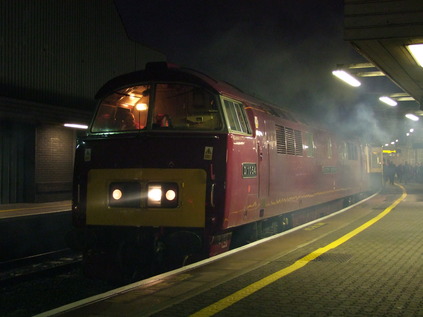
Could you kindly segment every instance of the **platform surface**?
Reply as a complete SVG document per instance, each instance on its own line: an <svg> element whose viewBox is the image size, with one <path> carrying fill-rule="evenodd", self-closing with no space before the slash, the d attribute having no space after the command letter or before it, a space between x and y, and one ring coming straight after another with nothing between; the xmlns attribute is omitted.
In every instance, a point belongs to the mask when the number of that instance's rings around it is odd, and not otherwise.
<svg viewBox="0 0 423 317"><path fill-rule="evenodd" d="M50 202L42 203L32 203L10 204L0 204L0 219L14 218L16 217L29 216L56 212L71 211L71 201L69 200L67 201Z"/></svg>
<svg viewBox="0 0 423 317"><path fill-rule="evenodd" d="M404 193L401 187L388 185L380 194L355 207L331 217L319 220L313 224L292 230L276 238L207 263L180 270L133 284L105 294L47 312L41 315L80 316L276 316L423 316L423 184L408 184Z"/></svg>

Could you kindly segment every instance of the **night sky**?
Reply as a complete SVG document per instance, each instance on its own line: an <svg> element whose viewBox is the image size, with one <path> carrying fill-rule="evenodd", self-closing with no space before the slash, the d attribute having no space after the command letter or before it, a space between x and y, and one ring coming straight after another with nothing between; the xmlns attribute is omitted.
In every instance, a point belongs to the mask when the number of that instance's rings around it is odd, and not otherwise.
<svg viewBox="0 0 423 317"><path fill-rule="evenodd" d="M333 126L339 125L345 128L344 132L362 134L364 129L374 128L379 131L378 123L373 119L376 95L365 89L358 90L342 83L330 73L339 64L347 64L367 62L350 44L343 39L343 0L245 0L241 1L221 0L197 0L193 1L161 0L150 1L130 0L116 0L117 6L126 27L128 35L134 40L158 50L167 56L168 62L199 70L216 78L233 84L246 92L313 119L318 118L321 123ZM364 124L363 128L358 125L358 121ZM377 86L378 91L385 88Z"/></svg>

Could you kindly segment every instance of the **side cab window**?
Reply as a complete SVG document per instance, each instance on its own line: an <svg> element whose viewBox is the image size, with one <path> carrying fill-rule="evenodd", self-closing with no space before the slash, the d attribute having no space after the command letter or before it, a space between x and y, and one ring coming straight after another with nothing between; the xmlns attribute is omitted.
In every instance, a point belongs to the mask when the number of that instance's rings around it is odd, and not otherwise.
<svg viewBox="0 0 423 317"><path fill-rule="evenodd" d="M243 105L241 102L225 98L222 99L223 108L228 128L230 132L236 132L251 135L252 131L248 118Z"/></svg>

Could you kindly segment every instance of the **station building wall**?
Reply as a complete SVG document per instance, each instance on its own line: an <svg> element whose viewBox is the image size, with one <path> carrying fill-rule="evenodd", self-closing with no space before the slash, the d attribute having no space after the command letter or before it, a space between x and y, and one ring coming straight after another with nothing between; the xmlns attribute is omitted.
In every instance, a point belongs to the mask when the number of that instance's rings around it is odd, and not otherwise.
<svg viewBox="0 0 423 317"><path fill-rule="evenodd" d="M3 0L0 9L0 39L1 44L0 71L0 204L25 203L64 200L71 199L71 190L73 167L73 160L77 131L62 127L67 122L88 124L95 109L96 101L94 97L98 89L108 80L121 74L143 69L147 62L167 60L164 54L147 46L129 39L113 0L45 0L41 1L27 0Z"/></svg>
<svg viewBox="0 0 423 317"><path fill-rule="evenodd" d="M76 143L76 130L52 125L43 125L36 128L35 138L36 142L35 147L35 201L40 202L58 200L66 200L71 198L73 171L74 155L74 151Z"/></svg>
<svg viewBox="0 0 423 317"><path fill-rule="evenodd" d="M0 172L0 203L5 204L21 202L44 202L71 199L72 180L73 174L74 151L76 144L77 130L54 125L43 125L37 126L26 123L7 121L0 121Z"/></svg>
<svg viewBox="0 0 423 317"><path fill-rule="evenodd" d="M34 163L35 153L35 127L30 124L10 121L0 120L0 203L5 204L19 202L35 201L35 186L34 179L35 167Z"/></svg>

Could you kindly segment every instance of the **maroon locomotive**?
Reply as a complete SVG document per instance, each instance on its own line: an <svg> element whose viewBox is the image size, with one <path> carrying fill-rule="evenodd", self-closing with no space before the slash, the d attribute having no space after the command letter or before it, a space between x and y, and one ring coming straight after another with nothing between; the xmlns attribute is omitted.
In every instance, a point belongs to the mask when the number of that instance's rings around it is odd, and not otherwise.
<svg viewBox="0 0 423 317"><path fill-rule="evenodd" d="M217 81L203 74L162 63L149 63L144 70L120 76L106 83L97 94L100 102L87 137L81 140L76 151L73 208L73 221L79 232L78 239L83 240L86 269L98 272L98 264L124 276L135 278L184 264L197 258L212 256L226 251L231 247L283 230L325 214L324 203L349 200L369 190L369 166L382 167L377 154L371 159L369 148L352 140L343 140L327 131L300 122L289 112L247 95L229 84Z"/></svg>

